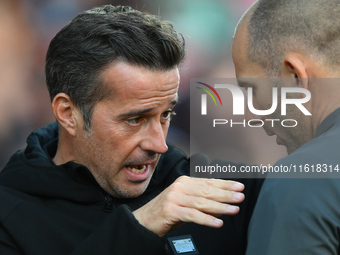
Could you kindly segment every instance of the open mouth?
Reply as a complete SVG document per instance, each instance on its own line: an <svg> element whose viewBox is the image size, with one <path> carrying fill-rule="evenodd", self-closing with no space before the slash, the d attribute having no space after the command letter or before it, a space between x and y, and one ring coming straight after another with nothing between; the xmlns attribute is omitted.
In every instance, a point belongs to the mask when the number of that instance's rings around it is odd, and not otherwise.
<svg viewBox="0 0 340 255"><path fill-rule="evenodd" d="M146 169L147 168L145 164L144 165L128 166L125 167L128 169L128 170L138 174L139 173L143 173Z"/></svg>
<svg viewBox="0 0 340 255"><path fill-rule="evenodd" d="M150 177L151 173L150 171L152 170L149 164L142 164L138 165L129 165L125 166L125 172L128 179L129 180L133 182L139 182L147 180Z"/></svg>

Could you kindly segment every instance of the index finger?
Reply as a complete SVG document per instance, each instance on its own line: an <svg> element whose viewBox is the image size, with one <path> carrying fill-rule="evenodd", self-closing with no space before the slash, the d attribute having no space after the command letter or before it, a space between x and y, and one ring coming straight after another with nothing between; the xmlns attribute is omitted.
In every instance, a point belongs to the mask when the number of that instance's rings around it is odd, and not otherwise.
<svg viewBox="0 0 340 255"><path fill-rule="evenodd" d="M181 176L176 180L184 184L197 185L205 185L210 186L221 189L240 192L244 190L245 185L241 183L236 181L228 180L204 178L191 177L185 176Z"/></svg>

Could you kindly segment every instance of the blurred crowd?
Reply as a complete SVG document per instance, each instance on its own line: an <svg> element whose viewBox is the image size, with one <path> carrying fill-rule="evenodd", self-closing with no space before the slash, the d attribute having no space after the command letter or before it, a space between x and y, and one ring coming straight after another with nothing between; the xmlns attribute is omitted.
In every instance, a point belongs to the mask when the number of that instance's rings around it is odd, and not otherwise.
<svg viewBox="0 0 340 255"><path fill-rule="evenodd" d="M231 54L231 44L235 26L243 13L255 0L118 0L0 0L0 165L1 170L11 155L17 150L25 147L26 137L34 130L55 120L51 110L49 97L45 84L44 69L45 57L49 42L57 32L75 16L86 9L105 4L122 5L129 5L136 9L160 15L164 19L172 21L176 29L184 35L187 47L187 58L181 69L180 103L176 109L177 115L173 118L168 139L190 155L189 142L190 121L189 114L189 92L190 78L231 78L235 77ZM239 149L241 157L235 157L240 160L257 163L261 158L257 150L249 150L249 143L256 143L256 139L270 143L274 142L267 139L263 131L258 131L258 136L247 136L244 140L246 129L241 132L226 134L226 139L242 141L241 145L248 143ZM262 154L273 153L272 149L263 148ZM282 150L273 154L272 159L281 154Z"/></svg>

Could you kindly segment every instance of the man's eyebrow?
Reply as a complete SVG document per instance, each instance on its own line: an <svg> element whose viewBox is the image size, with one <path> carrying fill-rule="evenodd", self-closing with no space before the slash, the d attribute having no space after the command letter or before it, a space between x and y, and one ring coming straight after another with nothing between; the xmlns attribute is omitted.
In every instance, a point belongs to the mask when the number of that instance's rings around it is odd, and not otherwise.
<svg viewBox="0 0 340 255"><path fill-rule="evenodd" d="M129 112L120 114L118 117L121 118L125 118L133 116L138 115L144 114L150 112L156 108L157 107L152 107L150 108L138 110L133 110ZM174 107L178 102L178 98L177 98L173 100L172 100L169 105L172 107Z"/></svg>
<svg viewBox="0 0 340 255"><path fill-rule="evenodd" d="M239 80L238 78L237 82L238 86L243 88L252 87L252 84L246 81L242 80Z"/></svg>
<svg viewBox="0 0 340 255"><path fill-rule="evenodd" d="M151 107L153 108L149 108L140 110L133 110L129 112L120 114L118 117L121 118L126 118L132 116L144 114L150 112L155 109L155 107Z"/></svg>
<svg viewBox="0 0 340 255"><path fill-rule="evenodd" d="M178 101L178 97L175 98L177 99L172 100L170 103L171 106L173 107L177 105L179 100Z"/></svg>

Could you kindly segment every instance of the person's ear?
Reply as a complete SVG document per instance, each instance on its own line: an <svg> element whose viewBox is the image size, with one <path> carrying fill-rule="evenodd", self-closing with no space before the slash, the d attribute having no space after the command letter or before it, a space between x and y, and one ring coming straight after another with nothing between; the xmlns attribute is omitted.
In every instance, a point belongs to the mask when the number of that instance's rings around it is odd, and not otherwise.
<svg viewBox="0 0 340 255"><path fill-rule="evenodd" d="M71 136L75 136L76 134L77 126L80 124L81 120L81 115L78 109L72 102L70 98L67 94L63 93L58 93L54 98L52 102L52 109L56 118L58 122Z"/></svg>
<svg viewBox="0 0 340 255"><path fill-rule="evenodd" d="M284 73L285 73L284 77L290 78L294 78L296 82L296 86L299 87L303 88L308 89L308 83L309 73L308 67L305 60L302 55L298 53L293 52L291 53L287 53L284 59Z"/></svg>

